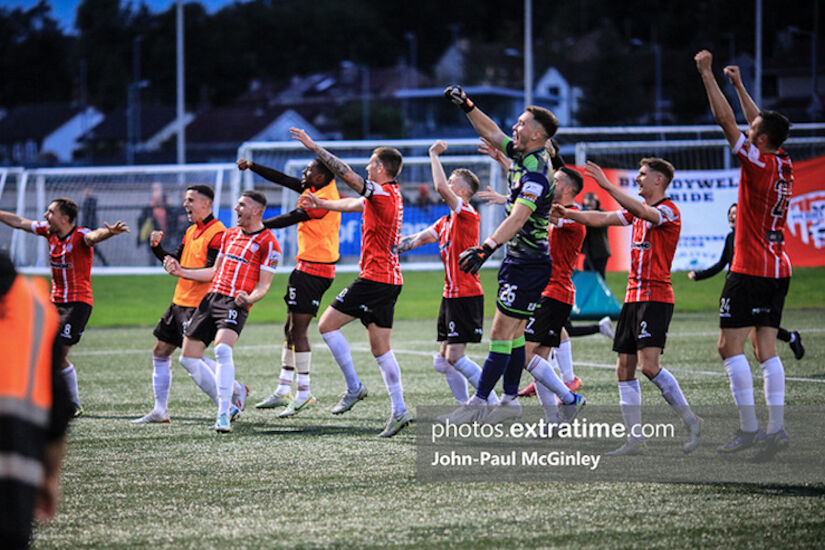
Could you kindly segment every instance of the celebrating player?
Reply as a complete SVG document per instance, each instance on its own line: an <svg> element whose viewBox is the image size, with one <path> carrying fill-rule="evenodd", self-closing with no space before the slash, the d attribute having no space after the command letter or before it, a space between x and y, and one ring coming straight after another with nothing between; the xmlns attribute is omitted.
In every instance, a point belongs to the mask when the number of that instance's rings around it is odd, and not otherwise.
<svg viewBox="0 0 825 550"><path fill-rule="evenodd" d="M739 130L731 107L721 91L712 70L712 54L703 50L696 54L695 59L713 114L741 164L738 198L738 221L732 262L720 299L720 336L718 348L729 377L731 390L740 415L740 428L733 440L717 449L721 452L735 452L750 447L764 437L765 445L754 458L760 461L769 460L789 443L784 427L785 378L783 365L776 352L776 337L791 276L791 263L784 249L784 230L793 181L792 165L789 155L780 147L788 137L790 122L782 115L773 111L760 111L742 83L738 66L728 66L723 71L734 86L749 127L747 136ZM755 355L763 371L765 397L769 412L767 435L762 433L755 412L752 374L744 350L745 339L755 327L752 342Z"/></svg>
<svg viewBox="0 0 825 550"><path fill-rule="evenodd" d="M610 182L600 167L591 161L587 163L586 172L625 209L613 212L579 211L556 204L552 208L559 215L590 226L624 225L633 224L632 247L629 276L625 299L616 330L613 348L618 354L617 373L621 409L628 432L628 442L608 455L631 455L643 453L646 447L639 431L641 426L641 395L636 373L637 364L641 365L642 373L659 388L664 399L680 416L688 432L688 439L683 448L686 453L693 451L699 443L700 419L692 412L676 378L665 368L660 366L660 357L665 347L667 331L673 312L674 296L670 279L672 261L678 241L681 228L680 212L674 203L664 194L674 175L674 168L668 161L656 158L645 158L640 161L640 169L635 179L643 201L637 200Z"/></svg>
<svg viewBox="0 0 825 550"><path fill-rule="evenodd" d="M737 204L735 203L729 207L728 214L728 219L731 230L726 237L722 255L716 263L706 269L698 271L692 271L688 273L688 277L694 281L698 281L712 277L721 271L732 262L733 256L735 236L735 229L737 210ZM801 360L804 356L805 350L800 333L797 330L789 331L779 326L776 339L787 342L797 360Z"/></svg>
<svg viewBox="0 0 825 550"><path fill-rule="evenodd" d="M307 209L301 205L289 212L264 221L264 226L271 229L287 227L297 223L298 243L297 264L290 276L284 300L287 305L287 317L284 329L286 339L281 354L281 367L278 386L274 393L266 399L256 404L256 408L287 407L278 416L284 418L290 417L315 403L310 391L310 374L311 348L307 332L311 320L317 313L323 295L333 282L335 271L335 262L339 259L338 244L341 213L320 209ZM273 169L242 158L236 162L240 170L249 169L268 180L302 194L312 192L323 199L336 200L340 197L332 173L319 159L312 160L304 169L300 180ZM296 399L291 399L291 388L296 369L298 374Z"/></svg>
<svg viewBox="0 0 825 550"><path fill-rule="evenodd" d="M497 306L491 330L491 344L476 393L466 404L444 418L447 422L457 424L473 422L486 413L485 422L493 423L522 416L517 396L521 372L525 365L524 330L527 320L538 305L542 292L552 274L547 237L550 210L554 189L549 159L544 150L545 143L558 129L558 120L549 110L534 106L527 107L513 127L512 138L505 135L499 127L471 101L459 86L450 86L445 91L446 98L463 109L476 131L492 145L499 148L515 161L508 171L509 194L506 205L507 217L481 246L467 249L460 255L460 268L467 273L476 273L499 246L507 242L507 252L499 270ZM567 417L572 418L584 403L584 399L569 391L546 363L537 362L531 366L533 376L556 393L567 407ZM500 404L487 411L488 397L495 384L503 376L503 396Z"/></svg>
<svg viewBox="0 0 825 550"><path fill-rule="evenodd" d="M215 375L217 383L218 407L217 418L213 428L220 433L231 432L230 418L238 415L240 411L231 402L235 381L235 368L233 358L233 348L246 322L250 306L264 297L269 289L275 269L281 258L281 248L272 233L263 226L262 216L266 206L266 197L258 191L243 191L235 207L237 226L224 232L218 257L213 266L199 269L185 268L174 258L167 256L164 262L165 269L173 275L200 282L211 282L209 290L193 314L185 331L180 361L189 373L204 373L203 352L214 339L217 364Z"/></svg>
<svg viewBox="0 0 825 550"><path fill-rule="evenodd" d="M60 332L62 373L70 393L76 416L84 414L80 404L75 367L68 358L69 350L80 341L93 308L93 296L91 284L91 270L93 259L93 246L118 234L129 231L128 226L121 220L112 225L104 222L104 227L93 230L75 225L79 206L68 198L57 198L50 202L44 215L45 221L36 222L5 211L0 211L0 221L8 226L45 237L49 243L51 272L51 300L57 307L60 319Z"/></svg>
<svg viewBox="0 0 825 550"><path fill-rule="evenodd" d="M160 319L153 332L157 340L153 349L153 389L155 404L153 410L141 418L132 421L136 424L167 423L171 420L168 413L168 397L171 384L171 356L175 349L182 346L184 330L194 312L209 289L209 283L179 278L173 296L172 303ZM208 185L192 185L186 189L183 206L192 225L187 229L181 242L174 252L168 252L160 245L164 234L158 230L151 234L150 241L154 254L163 262L167 257L174 258L182 266L192 269L211 267L215 263L226 227L212 215L214 192ZM201 363L190 362L187 366L196 369L189 371L190 378L217 404L216 363L210 358L204 356ZM238 411L243 410L248 392L248 387L235 381L232 402Z"/></svg>
<svg viewBox="0 0 825 550"><path fill-rule="evenodd" d="M301 204L307 208L319 208L341 212L363 212L360 276L338 295L319 320L319 331L344 375L348 388L331 412L335 414L343 414L367 396L367 389L361 382L355 370L349 345L340 328L358 318L367 329L371 350L379 366L392 403L392 413L380 437L392 437L414 420L404 403L400 369L390 345L395 303L401 291L403 281L397 251L399 243L403 213L402 198L395 179L402 169L402 157L399 151L388 147L379 147L374 150L367 166L367 181L358 175L345 163L316 143L302 129L290 128L291 136L317 155L326 166L342 181L364 198L323 199L310 192L304 196Z"/></svg>
<svg viewBox="0 0 825 550"><path fill-rule="evenodd" d="M440 253L445 270L445 281L437 324L437 341L441 343L439 353L434 356L434 369L444 375L457 403L463 404L469 399L467 381L477 388L482 369L465 354L466 344L480 342L483 334L483 291L478 274L467 274L460 270L458 260L461 252L478 244L480 217L469 201L478 190L479 180L474 173L466 169L457 169L447 178L439 157L447 148L447 144L439 140L430 147L429 152L435 189L450 208L450 214L444 216L431 226L415 234L402 238L398 250L399 254L426 244L438 242ZM499 400L493 391L488 399L495 404Z"/></svg>

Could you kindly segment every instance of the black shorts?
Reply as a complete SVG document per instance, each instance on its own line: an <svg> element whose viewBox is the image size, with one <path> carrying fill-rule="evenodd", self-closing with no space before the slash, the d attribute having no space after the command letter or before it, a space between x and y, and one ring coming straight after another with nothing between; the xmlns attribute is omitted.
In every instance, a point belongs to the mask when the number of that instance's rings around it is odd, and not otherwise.
<svg viewBox="0 0 825 550"><path fill-rule="evenodd" d="M739 328L764 326L768 327L779 328L785 299L789 288L790 278L767 278L729 272L726 277L720 300L720 328Z"/></svg>
<svg viewBox="0 0 825 550"><path fill-rule="evenodd" d="M70 346L78 343L84 331L92 311L92 306L84 302L69 302L55 304L59 314L59 340L61 344Z"/></svg>
<svg viewBox="0 0 825 550"><path fill-rule="evenodd" d="M395 304L403 286L376 282L358 277L354 282L340 292L332 302L331 307L347 315L360 319L364 326L368 326L373 323L382 328L392 328Z"/></svg>
<svg viewBox="0 0 825 550"><path fill-rule="evenodd" d="M536 342L543 346L552 347L560 347L561 331L569 317L572 305L550 298L542 296L539 306L534 315L530 317L524 331L525 341Z"/></svg>
<svg viewBox="0 0 825 550"><path fill-rule="evenodd" d="M181 306L173 303L165 312L156 326L153 331L153 335L160 341L170 344L177 347L182 347L183 335L196 308Z"/></svg>
<svg viewBox="0 0 825 550"><path fill-rule="evenodd" d="M184 332L185 336L191 339L199 340L208 346L214 339L218 329L230 329L240 335L249 314L247 306L238 306L232 297L216 293L207 293L191 317L189 323Z"/></svg>
<svg viewBox="0 0 825 550"><path fill-rule="evenodd" d="M514 260L508 256L503 260L498 275L498 293L496 303L498 310L509 317L521 319L528 319L534 312L538 306L542 293L550 278L552 270L552 265L550 259L526 262Z"/></svg>
<svg viewBox="0 0 825 550"><path fill-rule="evenodd" d="M453 298L442 298L437 321L437 342L445 341L449 344L460 343L477 343L481 341L483 334L483 321L484 295Z"/></svg>
<svg viewBox="0 0 825 550"><path fill-rule="evenodd" d="M670 303L658 302L630 302L624 304L616 328L613 347L613 351L626 354L635 354L638 350L648 347L657 347L664 350L666 341L667 333L672 316L674 305Z"/></svg>
<svg viewBox="0 0 825 550"><path fill-rule="evenodd" d="M296 269L291 272L289 279L286 293L283 297L289 312L309 314L315 316L320 306L320 302L323 295L333 282L333 278L327 278L309 274Z"/></svg>

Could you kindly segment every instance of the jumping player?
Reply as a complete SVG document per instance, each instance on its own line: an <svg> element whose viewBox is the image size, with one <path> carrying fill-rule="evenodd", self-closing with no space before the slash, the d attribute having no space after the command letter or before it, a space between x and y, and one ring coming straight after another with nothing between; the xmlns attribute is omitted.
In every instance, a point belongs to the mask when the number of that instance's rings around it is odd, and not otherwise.
<svg viewBox="0 0 825 550"><path fill-rule="evenodd" d="M153 332L157 340L153 349L153 390L155 403L152 411L141 418L131 421L136 424L163 423L171 422L168 412L168 397L171 384L171 356L175 349L182 346L184 330L194 312L209 289L210 283L179 278L175 290L171 304L159 321ZM163 262L169 256L186 268L195 269L211 267L215 263L226 227L212 215L214 192L208 185L192 185L186 189L183 206L192 225L187 229L181 242L174 252L168 252L160 245L164 234L160 231L154 231L149 238L153 253ZM189 371L190 378L217 404L216 363L205 355L199 363L190 362L187 366L196 370ZM239 411L244 409L248 388L235 380L232 402Z"/></svg>
<svg viewBox="0 0 825 550"><path fill-rule="evenodd" d="M217 364L216 373L218 404L217 418L213 428L220 433L231 432L230 418L240 413L231 402L235 378L233 348L246 322L250 306L264 297L269 290L274 272L281 258L281 248L272 233L263 226L262 217L267 202L264 195L256 191L244 191L236 204L237 226L224 232L218 257L213 266L200 269L183 268L177 260L167 256L163 265L172 275L200 282L211 282L209 290L192 316L184 334L182 350L179 361L190 372L203 372L203 352L214 339Z"/></svg>
<svg viewBox="0 0 825 550"><path fill-rule="evenodd" d="M458 260L461 252L478 244L480 217L469 201L478 190L479 180L474 173L466 169L457 169L447 178L439 157L447 148L447 144L439 139L429 149L433 181L436 190L450 209L450 214L443 216L434 224L418 233L402 238L398 248L399 254L430 243L439 243L440 254L445 270L445 280L437 324L437 340L440 344L440 349L433 362L436 371L444 375L457 403L463 404L469 399L467 382L477 388L481 374L481 368L465 354L466 343L480 343L483 333L483 291L478 274L467 274L460 270ZM488 399L495 405L499 400L493 391Z"/></svg>
<svg viewBox="0 0 825 550"><path fill-rule="evenodd" d="M642 454L646 447L639 431L641 424L641 396L639 383L636 377L636 366L640 365L643 374L657 386L666 402L674 409L683 421L688 432L688 439L682 449L687 453L693 451L699 443L701 421L692 411L676 379L667 369L660 366L660 357L665 347L667 331L673 312L674 296L670 280L672 262L681 229L680 211L666 195L666 190L673 177L674 168L668 161L656 158L645 158L640 161L640 168L635 180L643 201L637 200L610 182L600 167L591 161L587 163L586 172L625 209L612 212L580 211L555 204L552 209L560 216L591 226L624 225L632 224L633 231L630 269L624 305L617 325L613 348L618 353L617 374L621 409L628 432L628 440L623 446L606 454L613 455L629 455Z"/></svg>
<svg viewBox="0 0 825 550"><path fill-rule="evenodd" d="M720 299L720 335L718 350L724 362L734 400L739 410L740 428L733 440L717 448L721 452L735 452L752 446L763 438L765 445L754 458L760 461L769 460L789 443L784 427L785 376L783 364L776 352L776 337L791 276L791 264L784 248L784 230L793 181L791 157L780 147L788 137L790 124L787 118L775 111L760 111L742 83L738 66L728 66L723 71L734 86L749 127L747 136L739 130L731 107L721 91L712 70L712 53L703 49L694 56L714 116L741 164L738 198L738 219L733 258ZM767 435L762 432L755 414L752 374L744 350L745 341L753 329L752 346L763 373L765 397L769 412Z"/></svg>
<svg viewBox="0 0 825 550"><path fill-rule="evenodd" d="M444 418L448 423L459 424L472 422L486 414L484 421L494 423L522 416L517 396L521 373L525 364L524 331L527 320L535 310L551 274L551 263L547 239L549 216L554 190L549 158L544 149L545 142L554 135L558 127L558 120L549 110L534 106L527 107L513 127L512 137L508 137L488 116L475 106L459 86L450 86L445 91L446 98L463 109L476 131L492 145L499 148L515 161L508 171L509 194L506 205L507 217L481 246L467 249L460 255L460 268L474 275L501 244L508 243L507 252L499 270L497 306L491 330L491 344L476 393L466 404ZM531 370L533 376L556 393L567 407L567 417L572 418L584 403L584 399L570 392L549 366L536 363ZM503 375L503 394L500 405L487 410L489 393Z"/></svg>
<svg viewBox="0 0 825 550"><path fill-rule="evenodd" d="M59 339L62 345L61 354L62 374L68 388L75 409L74 416L81 416L84 412L80 404L75 367L68 358L69 350L79 342L92 311L93 305L93 296L91 284L91 270L93 259L93 246L122 232L129 232L129 227L121 220L112 225L104 222L104 227L93 230L75 225L79 206L68 198L56 198L50 202L44 215L45 221L37 222L0 210L0 221L13 228L48 238L51 270L51 300L57 307L60 319Z"/></svg>
<svg viewBox="0 0 825 550"><path fill-rule="evenodd" d="M310 374L311 350L308 334L308 327L312 318L316 316L323 295L333 282L335 274L335 263L339 258L339 241L340 213L321 209L307 209L301 205L289 212L264 221L264 226L271 229L281 228L297 224L298 248L296 268L291 272L284 300L287 306L287 318L284 326L285 340L282 350L280 375L277 390L266 399L256 404L256 408L287 407L278 416L282 418L290 417L315 403L310 391ZM288 188L300 194L311 192L326 200L338 200L339 194L332 173L319 159L312 160L302 171L302 180L242 158L236 162L240 170L249 169L270 181ZM292 382L297 369L297 396L293 399L291 393Z"/></svg>
<svg viewBox="0 0 825 550"><path fill-rule="evenodd" d="M360 177L345 163L316 143L302 129L290 128L293 138L315 153L337 178L362 196L362 198L345 198L333 201L323 199L310 192L305 195L301 204L307 208L319 208L341 212L363 212L360 271L359 277L340 293L322 315L318 325L321 334L345 377L347 389L331 412L337 415L349 410L368 393L355 371L349 345L340 328L358 318L366 328L372 353L379 366L392 403L392 413L380 437L392 437L413 421L413 416L407 409L404 401L400 370L390 344L395 303L401 291L403 281L397 251L400 239L403 210L402 198L396 180L402 169L402 157L399 151L388 147L379 147L374 150L367 166L367 180Z"/></svg>

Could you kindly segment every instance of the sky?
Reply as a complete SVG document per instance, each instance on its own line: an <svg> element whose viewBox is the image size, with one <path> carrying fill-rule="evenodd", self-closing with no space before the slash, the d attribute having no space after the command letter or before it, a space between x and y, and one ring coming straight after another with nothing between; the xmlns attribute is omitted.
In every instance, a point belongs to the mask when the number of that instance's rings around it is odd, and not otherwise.
<svg viewBox="0 0 825 550"><path fill-rule="evenodd" d="M47 0L52 8L52 16L59 21L64 31L73 32L73 26L76 6L81 2L77 0ZM152 12L161 12L165 11L175 4L175 0L132 0L133 5L137 6L142 3L147 5ZM0 0L0 7L12 9L17 7L28 9L37 5L39 0ZM223 6L238 0L184 0L185 3L192 2L198 2L203 5L208 12L212 13ZM128 0L121 0L121 5L125 5Z"/></svg>

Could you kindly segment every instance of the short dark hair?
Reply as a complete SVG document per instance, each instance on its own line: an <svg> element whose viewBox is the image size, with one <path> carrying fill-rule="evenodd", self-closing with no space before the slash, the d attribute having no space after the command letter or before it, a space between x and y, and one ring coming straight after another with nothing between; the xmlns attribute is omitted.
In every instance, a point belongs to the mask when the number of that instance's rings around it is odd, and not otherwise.
<svg viewBox="0 0 825 550"><path fill-rule="evenodd" d="M7 252L4 250L0 252L0 298L6 295L12 286L17 275L17 273L13 263ZM4 313L0 307L0 317L2 317Z"/></svg>
<svg viewBox="0 0 825 550"><path fill-rule="evenodd" d="M569 167L564 166L559 169L561 171L569 177L573 183L574 189L575 191L573 195L574 197L582 191L583 187L583 178L581 174L577 171Z"/></svg>
<svg viewBox="0 0 825 550"><path fill-rule="evenodd" d="M315 161L320 171L324 177L324 181L328 183L330 181L334 178L334 173L330 169L320 158L316 157Z"/></svg>
<svg viewBox="0 0 825 550"><path fill-rule="evenodd" d="M663 159L651 157L652 158L645 158L641 159L639 165L642 166L646 166L653 170L662 174L665 178L665 188L667 188L674 177L675 169L671 163Z"/></svg>
<svg viewBox="0 0 825 550"><path fill-rule="evenodd" d="M389 147L378 147L373 152L381 163L384 168L391 177L396 178L401 172L403 160L402 154L397 149Z"/></svg>
<svg viewBox="0 0 825 550"><path fill-rule="evenodd" d="M78 214L78 206L73 200L66 198L62 197L51 200L50 204L57 204L58 208L64 215L68 216L70 222L75 222Z"/></svg>
<svg viewBox="0 0 825 550"><path fill-rule="evenodd" d="M201 184L194 184L196 185L191 185L186 188L186 191L190 191L190 190L198 192L200 194L205 196L211 200L214 200L214 193L211 187Z"/></svg>
<svg viewBox="0 0 825 550"><path fill-rule="evenodd" d="M530 112L533 116L535 121L542 126L546 134L546 139L553 137L557 131L559 126L558 120L554 114L548 109L538 106L533 105L526 107L525 111Z"/></svg>
<svg viewBox="0 0 825 550"><path fill-rule="evenodd" d="M465 168L460 168L453 171L452 174L463 178L469 185L473 196L479 190L480 184L478 177L470 170Z"/></svg>
<svg viewBox="0 0 825 550"><path fill-rule="evenodd" d="M766 134L772 148L779 148L785 141L789 137L790 121L783 115L775 111L769 110L759 112L762 119L758 132Z"/></svg>
<svg viewBox="0 0 825 550"><path fill-rule="evenodd" d="M240 195L243 197L248 197L262 205L265 208L267 204L266 198L264 194L258 191L252 190L247 190Z"/></svg>
<svg viewBox="0 0 825 550"><path fill-rule="evenodd" d="M734 202L729 207L727 211L727 214L731 214L729 213L735 208L739 209L738 208L738 203Z"/></svg>

